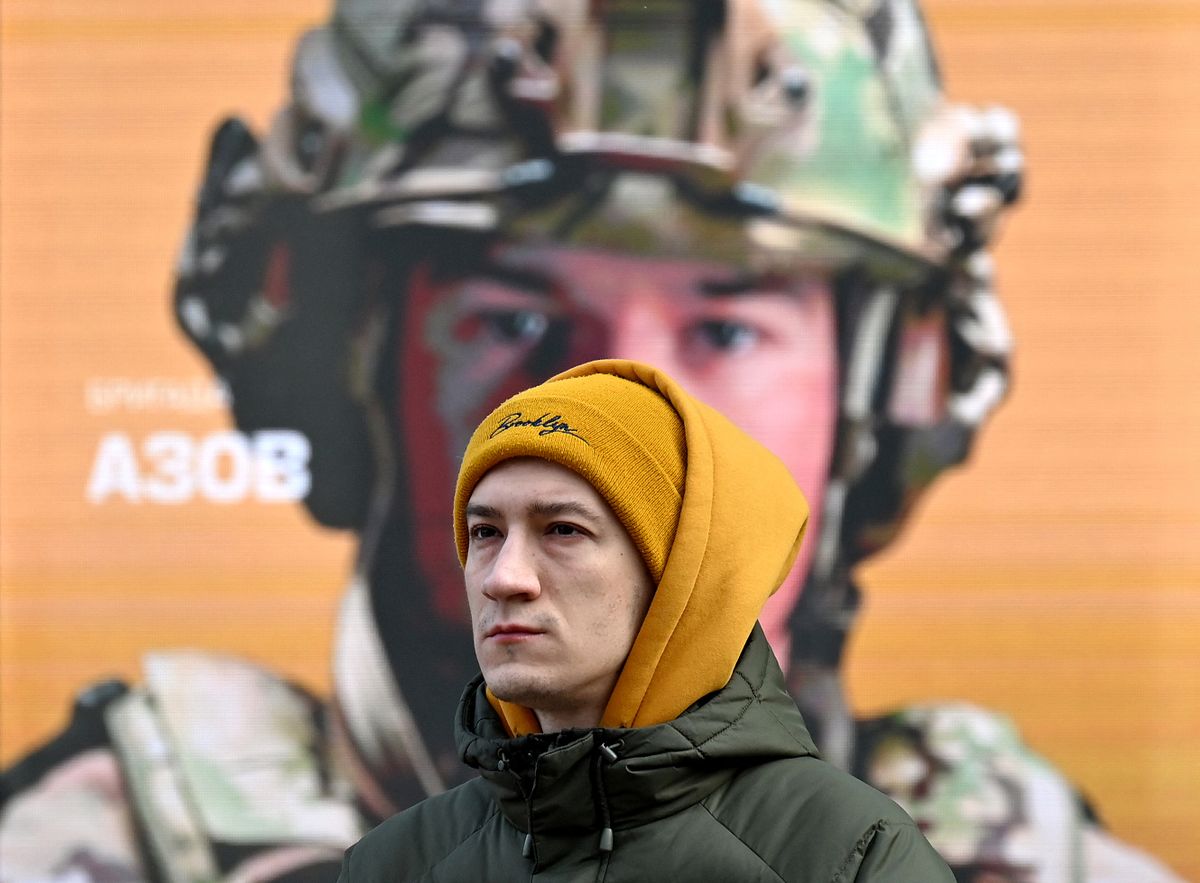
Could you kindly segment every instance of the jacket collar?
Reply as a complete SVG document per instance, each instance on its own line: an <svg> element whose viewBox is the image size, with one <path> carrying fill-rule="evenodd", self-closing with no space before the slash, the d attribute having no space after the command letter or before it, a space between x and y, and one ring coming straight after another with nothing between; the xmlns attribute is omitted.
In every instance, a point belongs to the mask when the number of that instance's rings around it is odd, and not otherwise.
<svg viewBox="0 0 1200 883"><path fill-rule="evenodd" d="M520 830L531 834L538 865L552 862L557 852L574 848L578 838L593 831L599 838L605 828L619 831L675 814L702 800L746 766L783 758L816 755L817 751L788 692L776 660L760 628L756 624L728 684L668 723L636 729L599 729L508 737L498 716L487 700L482 677L471 682L460 704L455 734L463 761L481 772L507 820Z"/></svg>

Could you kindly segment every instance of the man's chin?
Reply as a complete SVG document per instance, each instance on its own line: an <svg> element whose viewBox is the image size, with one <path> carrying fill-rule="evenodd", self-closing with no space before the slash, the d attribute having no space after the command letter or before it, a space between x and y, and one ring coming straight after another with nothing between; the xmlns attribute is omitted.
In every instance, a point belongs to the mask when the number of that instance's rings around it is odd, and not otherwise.
<svg viewBox="0 0 1200 883"><path fill-rule="evenodd" d="M544 706L545 702L553 693L552 685L548 683L544 675L529 667L510 664L483 670L485 681L493 694L501 700L531 708Z"/></svg>

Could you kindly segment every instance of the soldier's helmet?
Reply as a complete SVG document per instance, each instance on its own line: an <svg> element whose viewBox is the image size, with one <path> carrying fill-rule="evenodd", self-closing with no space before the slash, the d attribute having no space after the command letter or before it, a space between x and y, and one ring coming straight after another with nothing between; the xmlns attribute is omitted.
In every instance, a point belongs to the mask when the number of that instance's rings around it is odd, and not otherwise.
<svg viewBox="0 0 1200 883"><path fill-rule="evenodd" d="M796 620L796 652L835 665L855 597L849 568L893 538L917 498L939 472L965 458L974 433L1005 393L1010 344L986 249L998 216L1018 195L1022 165L1014 118L999 108L975 110L948 103L916 0L339 0L330 23L304 35L293 63L292 97L261 146L226 131L206 190L230 192L241 174L240 205L249 211L275 197L301 205L309 222L354 233L311 236L296 259L339 243L365 265L379 260L394 280L414 261L444 254L457 261L496 242L566 243L635 253L719 260L758 274L817 266L833 275L837 292L840 422L822 518L822 535ZM241 425L296 425L314 437L313 513L328 524L363 527L380 461L398 454L381 448L365 417L381 384L355 381L344 363L377 364L361 350L388 346L363 331L363 312L378 307L353 290L367 275L291 272L308 293L281 299L269 283L219 303L201 282L203 241L192 241L177 301L181 323L230 381ZM309 341L303 363L270 354L284 339ZM325 254L323 268L350 265ZM327 292L311 291L314 279L327 279ZM273 369L288 382L266 382Z"/></svg>

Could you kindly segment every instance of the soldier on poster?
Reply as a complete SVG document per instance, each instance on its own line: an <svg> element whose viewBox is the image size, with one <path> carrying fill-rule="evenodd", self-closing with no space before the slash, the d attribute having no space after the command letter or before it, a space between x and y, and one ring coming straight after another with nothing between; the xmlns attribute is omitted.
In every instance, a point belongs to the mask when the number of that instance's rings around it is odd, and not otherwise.
<svg viewBox="0 0 1200 883"><path fill-rule="evenodd" d="M855 566L890 543L936 476L965 460L977 432L1006 393L1011 342L988 253L1002 215L1019 195L1023 165L1016 119L1002 108L972 108L947 101L924 24L913 0L763 0L612 2L338 0L329 23L302 36L294 57L290 98L261 138L236 118L217 128L180 265L174 305L180 325L229 389L239 429L297 429L310 440L312 485L304 504L319 523L359 534L357 561L339 612L328 702L246 662L197 652L165 651L148 656L143 684L100 684L81 694L70 728L4 774L0 880L332 880L343 849L381 819L460 780L450 721L461 689L476 669L458 564L448 536L450 489L471 428L500 400L573 364L602 356L631 357L661 367L780 456L814 506L808 543L761 621L825 758L884 791L909 812L963 882L1173 881L1168 870L1110 835L1074 787L1025 745L1004 716L964 704L927 703L857 720L841 684L842 653L860 602Z"/></svg>

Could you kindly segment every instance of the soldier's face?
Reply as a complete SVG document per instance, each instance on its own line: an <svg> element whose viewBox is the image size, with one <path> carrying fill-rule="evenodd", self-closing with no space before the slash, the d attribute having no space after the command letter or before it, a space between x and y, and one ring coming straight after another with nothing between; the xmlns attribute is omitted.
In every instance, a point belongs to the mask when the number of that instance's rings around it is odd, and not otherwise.
<svg viewBox="0 0 1200 883"><path fill-rule="evenodd" d="M837 362L832 294L827 280L817 277L748 281L724 265L685 260L634 257L587 249L511 247L497 254L487 270L464 277L418 274L408 295L412 311L402 351L400 418L408 449L415 512L416 548L431 550L420 564L443 600L439 608L449 615L460 583L455 557L445 538L458 455L480 419L505 397L576 364L596 358L617 357L647 362L665 371L696 396L722 412L781 458L814 506L808 536L815 539L834 434ZM780 658L787 659L787 619L798 595L814 543L808 541L786 583L769 602L761 621Z"/></svg>

